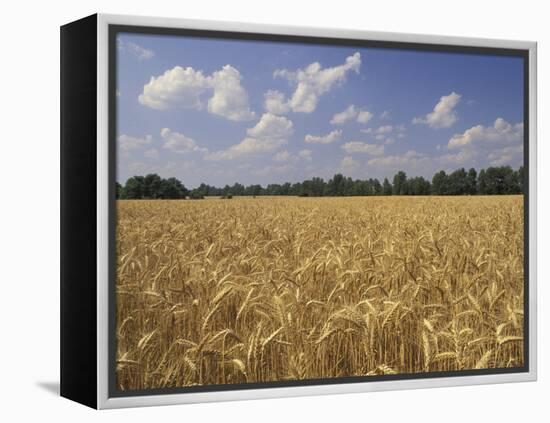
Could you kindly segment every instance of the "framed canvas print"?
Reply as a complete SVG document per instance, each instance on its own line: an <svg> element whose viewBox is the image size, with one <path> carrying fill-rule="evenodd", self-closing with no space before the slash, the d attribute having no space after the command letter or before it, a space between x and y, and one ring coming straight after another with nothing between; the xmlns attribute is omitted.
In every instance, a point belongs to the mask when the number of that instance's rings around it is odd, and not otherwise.
<svg viewBox="0 0 550 423"><path fill-rule="evenodd" d="M61 27L61 394L91 407L102 408L524 381L536 380L536 43L106 15L97 14Z"/></svg>

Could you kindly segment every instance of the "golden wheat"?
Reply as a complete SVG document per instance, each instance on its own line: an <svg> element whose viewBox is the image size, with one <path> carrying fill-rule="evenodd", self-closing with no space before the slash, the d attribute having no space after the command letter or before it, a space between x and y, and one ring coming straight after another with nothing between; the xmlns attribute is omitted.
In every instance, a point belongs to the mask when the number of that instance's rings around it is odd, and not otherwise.
<svg viewBox="0 0 550 423"><path fill-rule="evenodd" d="M116 283L117 387L124 390L218 384L509 367L523 366L523 198L519 196L498 197L379 197L311 198L274 197L169 201L117 201L117 278Z"/></svg>

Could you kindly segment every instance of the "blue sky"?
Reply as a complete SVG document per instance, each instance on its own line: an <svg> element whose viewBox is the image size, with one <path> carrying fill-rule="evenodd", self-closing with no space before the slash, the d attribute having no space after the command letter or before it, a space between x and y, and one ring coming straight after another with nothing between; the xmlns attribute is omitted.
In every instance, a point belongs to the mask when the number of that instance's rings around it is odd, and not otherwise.
<svg viewBox="0 0 550 423"><path fill-rule="evenodd" d="M124 182L130 176L157 173L164 177L175 176L191 189L203 182L211 185L294 182L317 176L327 179L337 172L356 178L391 178L397 170L405 170L409 176L431 177L437 170L501 165L520 166L523 159L523 65L521 58L511 57L351 47L129 34L118 35L117 108L117 181Z"/></svg>

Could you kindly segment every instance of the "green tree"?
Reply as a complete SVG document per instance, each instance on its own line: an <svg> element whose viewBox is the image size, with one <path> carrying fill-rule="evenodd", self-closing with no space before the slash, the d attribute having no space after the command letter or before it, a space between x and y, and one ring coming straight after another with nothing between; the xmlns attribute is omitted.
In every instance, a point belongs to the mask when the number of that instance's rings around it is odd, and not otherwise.
<svg viewBox="0 0 550 423"><path fill-rule="evenodd" d="M464 168L460 168L449 174L447 180L447 195L463 195L467 193L467 174Z"/></svg>
<svg viewBox="0 0 550 423"><path fill-rule="evenodd" d="M515 179L514 181L514 173L510 166L503 166L501 167L490 167L485 170L484 180L485 190L484 194L491 195L498 195L515 193L519 191L519 185Z"/></svg>
<svg viewBox="0 0 550 423"><path fill-rule="evenodd" d="M236 183L231 187L231 193L234 195L240 196L244 195L245 188L242 184Z"/></svg>
<svg viewBox="0 0 550 423"><path fill-rule="evenodd" d="M430 184L427 180L420 176L421 177L416 177L409 179L408 186L408 193L411 195L430 195Z"/></svg>
<svg viewBox="0 0 550 423"><path fill-rule="evenodd" d="M115 195L116 199L124 199L126 198L125 191L124 187L118 182L116 182L115 185Z"/></svg>
<svg viewBox="0 0 550 423"><path fill-rule="evenodd" d="M189 192L185 187L177 178L172 177L167 179L162 179L160 185L158 195L156 198L169 199L182 199L187 196Z"/></svg>
<svg viewBox="0 0 550 423"><path fill-rule="evenodd" d="M444 195L448 194L448 179L447 175L445 171L441 170L433 176L432 181L432 194L437 195Z"/></svg>
<svg viewBox="0 0 550 423"><path fill-rule="evenodd" d="M372 183L374 196L375 195L382 195L383 188L380 182L377 178L375 178Z"/></svg>
<svg viewBox="0 0 550 423"><path fill-rule="evenodd" d="M314 177L311 181L311 195L316 196L322 196L324 191L325 185L325 183L323 179L318 177Z"/></svg>
<svg viewBox="0 0 550 423"><path fill-rule="evenodd" d="M162 179L159 175L155 174L149 174L144 177L143 182L143 190L142 194L143 198L153 199L159 198L159 192Z"/></svg>
<svg viewBox="0 0 550 423"><path fill-rule="evenodd" d="M127 199L140 199L144 198L144 176L135 176L130 178L126 182L124 190Z"/></svg>
<svg viewBox="0 0 550 423"><path fill-rule="evenodd" d="M466 194L473 195L477 194L477 173L475 169L474 168L470 168L466 177Z"/></svg>
<svg viewBox="0 0 550 423"><path fill-rule="evenodd" d="M326 195L333 196L340 196L344 195L345 186L344 177L342 174L335 174L332 179L328 181L326 189Z"/></svg>
<svg viewBox="0 0 550 423"><path fill-rule="evenodd" d="M392 190L393 192L392 186L388 179L386 178L384 178L383 185L383 195L390 196L388 195L392 195Z"/></svg>
<svg viewBox="0 0 550 423"><path fill-rule="evenodd" d="M479 194L483 195L487 194L487 177L485 169L481 169L478 176L477 190Z"/></svg>
<svg viewBox="0 0 550 423"><path fill-rule="evenodd" d="M405 172L404 171L400 171L394 176L393 183L393 195L407 195L407 177Z"/></svg>

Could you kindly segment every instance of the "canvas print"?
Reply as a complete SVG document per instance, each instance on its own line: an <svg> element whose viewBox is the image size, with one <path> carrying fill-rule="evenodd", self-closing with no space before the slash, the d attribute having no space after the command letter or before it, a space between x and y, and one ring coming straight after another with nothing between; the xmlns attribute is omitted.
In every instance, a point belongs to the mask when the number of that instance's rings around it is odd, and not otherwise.
<svg viewBox="0 0 550 423"><path fill-rule="evenodd" d="M116 139L116 209L114 291L115 386L118 391L296 382L353 380L427 374L451 376L470 372L524 367L524 348L524 199L526 178L524 168L524 57L510 54L318 43L123 32L116 35Z"/></svg>

